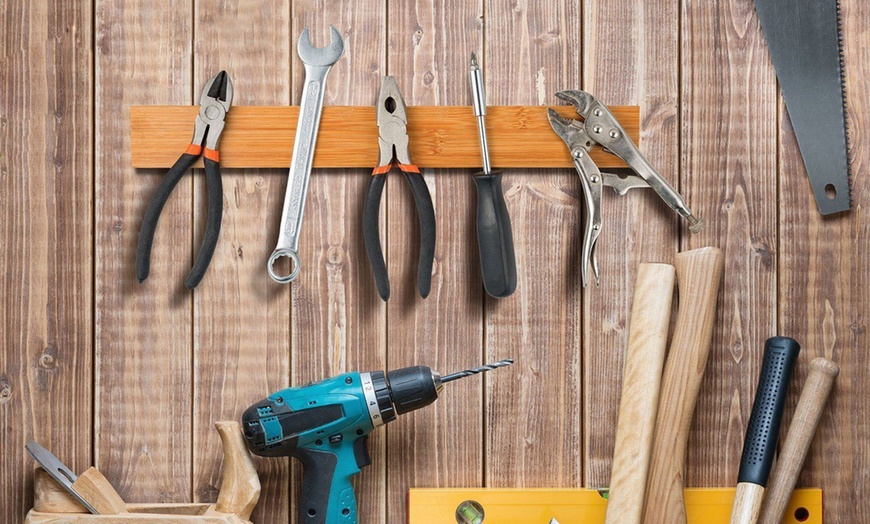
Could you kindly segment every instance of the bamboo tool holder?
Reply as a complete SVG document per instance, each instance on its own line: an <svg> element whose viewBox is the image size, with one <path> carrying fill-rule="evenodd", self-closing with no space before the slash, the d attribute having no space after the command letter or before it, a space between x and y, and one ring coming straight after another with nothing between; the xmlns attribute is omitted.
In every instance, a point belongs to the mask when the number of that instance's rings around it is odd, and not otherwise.
<svg viewBox="0 0 870 524"><path fill-rule="evenodd" d="M220 143L221 168L289 168L298 116L298 106L265 107L259 106L236 106L229 111ZM489 106L487 110L487 128L492 165L497 168L573 168L572 159L564 143L551 129L543 106ZM480 168L481 160L476 121L470 106L419 106L407 108L411 158L420 168ZM323 111L314 158L314 168L373 168L378 162L378 131L374 106L347 107L326 105ZM190 143L196 116L199 110L198 106L133 106L131 110L131 155L134 168L170 168ZM640 144L640 111L638 106L615 106L610 108L635 143ZM619 158L596 147L590 152L593 159L600 168L627 167ZM579 118L573 106L554 106L564 117ZM202 158L194 166L202 167Z"/></svg>
<svg viewBox="0 0 870 524"><path fill-rule="evenodd" d="M37 469L34 484L34 508L27 515L24 524L226 524L250 524L250 516L259 498L260 490L259 478L237 422L217 422L215 426L221 438L224 458L222 483L217 503L181 504L124 504L125 513L115 514L104 513L97 515L88 513L70 494L65 491L42 469ZM99 489L101 493L112 492L116 501L123 502L110 485Z"/></svg>
<svg viewBox="0 0 870 524"><path fill-rule="evenodd" d="M716 313L716 304L724 270L724 256L718 248L706 247L679 253L675 258L679 303L676 322L663 375L648 480L643 522L653 523L682 524L687 522L683 495L686 453L690 427L710 349Z"/></svg>
<svg viewBox="0 0 870 524"><path fill-rule="evenodd" d="M605 520L605 509L608 501L595 489L442 489L411 489L409 493L409 524L440 524L457 522L455 514L459 505L466 501L474 501L482 506L485 514L484 524L546 524L553 517L563 524L602 524ZM735 492L735 488L694 488L685 490L686 509L689 524L728 524ZM790 500L786 514L781 524L823 524L823 495L821 490L813 488L796 490ZM649 524L672 524L667 521L645 521Z"/></svg>
<svg viewBox="0 0 870 524"><path fill-rule="evenodd" d="M606 518L606 524L641 524L646 484L652 448L652 443L671 314L675 280L675 268L668 264L639 264L635 284L624 370Z"/></svg>

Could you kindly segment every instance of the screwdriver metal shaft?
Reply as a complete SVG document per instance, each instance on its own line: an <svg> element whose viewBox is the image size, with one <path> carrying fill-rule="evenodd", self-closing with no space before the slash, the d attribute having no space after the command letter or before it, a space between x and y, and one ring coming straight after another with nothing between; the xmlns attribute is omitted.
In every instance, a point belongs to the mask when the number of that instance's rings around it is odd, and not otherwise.
<svg viewBox="0 0 870 524"><path fill-rule="evenodd" d="M452 381L469 376L486 372L502 367L508 366L514 364L514 359L504 359L504 360L454 373L445 376L441 378L441 382L444 383Z"/></svg>

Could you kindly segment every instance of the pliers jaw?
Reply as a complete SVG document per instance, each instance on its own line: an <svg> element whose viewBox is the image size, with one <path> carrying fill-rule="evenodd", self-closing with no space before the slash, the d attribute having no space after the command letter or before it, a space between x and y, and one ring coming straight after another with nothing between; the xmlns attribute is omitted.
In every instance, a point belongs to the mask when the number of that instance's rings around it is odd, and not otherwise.
<svg viewBox="0 0 870 524"><path fill-rule="evenodd" d="M233 84L226 71L221 71L209 80L204 87L200 99L200 111L196 119L194 134L191 144L203 146L208 149L217 151L219 140L225 124L226 115L231 106L233 97Z"/></svg>
<svg viewBox="0 0 870 524"><path fill-rule="evenodd" d="M407 134L407 122L406 105L400 92L394 76L384 76L377 104L377 119L379 131L379 157L378 168L388 170L395 160L400 166L412 164L409 151L409 138Z"/></svg>

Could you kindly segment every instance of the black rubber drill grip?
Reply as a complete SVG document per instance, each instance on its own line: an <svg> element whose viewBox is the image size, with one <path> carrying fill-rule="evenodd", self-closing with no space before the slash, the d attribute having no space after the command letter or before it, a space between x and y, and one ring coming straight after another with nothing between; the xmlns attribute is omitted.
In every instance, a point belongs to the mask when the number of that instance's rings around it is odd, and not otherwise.
<svg viewBox="0 0 870 524"><path fill-rule="evenodd" d="M794 339L783 337L772 337L765 342L764 359L750 419L744 443L738 478L738 483L749 482L766 488L775 452L790 379L800 351L800 346Z"/></svg>
<svg viewBox="0 0 870 524"><path fill-rule="evenodd" d="M517 284L517 273L511 223L503 191L501 173L494 172L489 174L477 174L473 178L477 188L478 203L477 208L477 232L481 269L484 287L489 295L496 298L504 298L509 296L515 291Z"/></svg>

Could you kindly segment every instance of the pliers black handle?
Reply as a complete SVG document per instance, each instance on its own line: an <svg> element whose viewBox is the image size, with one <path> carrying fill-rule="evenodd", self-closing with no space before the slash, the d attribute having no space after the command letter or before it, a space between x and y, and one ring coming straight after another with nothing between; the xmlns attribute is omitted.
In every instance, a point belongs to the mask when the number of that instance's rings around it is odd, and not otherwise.
<svg viewBox="0 0 870 524"><path fill-rule="evenodd" d="M434 207L428 188L417 166L413 164L397 164L409 185L416 205L420 234L420 245L417 283L420 296L426 299L431 289L431 276L434 259L436 230ZM386 177L393 165L377 167L373 172L364 202L363 217L363 229L365 245L379 295L385 302L390 296L390 283L379 237L379 216L380 204Z"/></svg>
<svg viewBox="0 0 870 524"><path fill-rule="evenodd" d="M140 283L147 279L150 273L150 260L154 236L161 213L172 192L187 170L195 163L204 148L192 143L175 163L160 183L145 213L141 227L137 249L136 268L136 276ZM223 207L223 193L218 151L205 148L203 157L208 195L208 207L205 234L198 254L192 268L185 281L185 286L189 289L193 289L200 283L212 259L220 232Z"/></svg>

